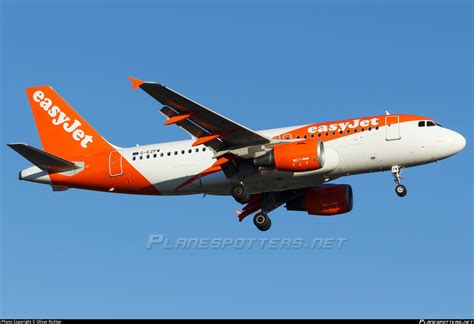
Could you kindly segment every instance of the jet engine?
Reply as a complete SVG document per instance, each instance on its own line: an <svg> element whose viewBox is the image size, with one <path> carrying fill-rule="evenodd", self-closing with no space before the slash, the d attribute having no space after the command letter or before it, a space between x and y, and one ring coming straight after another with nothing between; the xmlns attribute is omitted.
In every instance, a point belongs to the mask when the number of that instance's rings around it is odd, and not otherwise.
<svg viewBox="0 0 474 324"><path fill-rule="evenodd" d="M274 168L280 171L299 172L318 170L324 166L325 153L324 152L324 145L322 141L310 140L305 140L297 142L280 144L273 147L272 150L261 156L254 158L254 165L258 167L263 167Z"/></svg>
<svg viewBox="0 0 474 324"><path fill-rule="evenodd" d="M287 210L300 211L306 211L311 215L331 216L346 213L352 210L353 204L353 197L351 185L342 184L337 185L325 185L318 187L305 190L303 195L293 200L287 202L286 206Z"/></svg>

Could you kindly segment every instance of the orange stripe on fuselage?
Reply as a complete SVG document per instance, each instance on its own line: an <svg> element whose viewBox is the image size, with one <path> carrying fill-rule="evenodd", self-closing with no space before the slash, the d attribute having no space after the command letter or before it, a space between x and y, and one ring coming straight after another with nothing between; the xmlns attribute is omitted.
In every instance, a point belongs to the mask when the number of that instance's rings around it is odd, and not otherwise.
<svg viewBox="0 0 474 324"><path fill-rule="evenodd" d="M50 86L40 86L26 89L27 94L38 131L45 151L70 161L84 164L84 169L76 174L69 176L62 174L49 174L50 178L53 185L84 189L125 193L150 194L160 194L158 190L139 172L122 157L122 176L110 176L109 163L109 157L112 151L118 156L120 156L116 149L110 144L56 92ZM140 81L134 79L135 85L139 86Z"/></svg>
<svg viewBox="0 0 474 324"><path fill-rule="evenodd" d="M227 156L222 156L215 161L212 166L191 177L176 188L177 189L179 189L197 180L201 177L212 174L218 172L222 170L222 166L232 160L231 157Z"/></svg>
<svg viewBox="0 0 474 324"><path fill-rule="evenodd" d="M84 170L72 176L68 176L61 174L50 174L52 184L56 185L89 190L108 191L119 193L153 195L160 195L160 192L137 170L122 156L122 171L121 175L111 176L109 166L109 156L112 151L118 152L111 147L110 151L71 159L72 162L84 162Z"/></svg>
<svg viewBox="0 0 474 324"><path fill-rule="evenodd" d="M328 141L347 136L356 133L368 131L375 129L378 127L386 126L386 117L394 117L399 116L399 123L420 120L428 120L428 118L415 115L407 115L404 114L400 115L383 115L349 119L344 120L311 124L274 136L274 139L290 139L289 136L293 139L303 139L310 138L319 139L324 141Z"/></svg>

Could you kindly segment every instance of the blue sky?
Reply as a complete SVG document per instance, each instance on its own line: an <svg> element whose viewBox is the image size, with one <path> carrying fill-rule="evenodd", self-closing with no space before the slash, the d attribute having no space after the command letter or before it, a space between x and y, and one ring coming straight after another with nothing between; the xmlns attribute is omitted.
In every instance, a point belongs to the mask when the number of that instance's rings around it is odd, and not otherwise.
<svg viewBox="0 0 474 324"><path fill-rule="evenodd" d="M472 126L472 2L434 2L299 2L295 1L225 2L146 1L88 2L2 1L1 14L1 220L0 313L2 317L315 317L322 318L335 317L473 317ZM230 197L140 197L74 190L53 193L49 187L17 181L17 172L29 164L4 144L19 141L41 146L24 90L28 86L50 84L108 140L122 147L188 138L176 127L162 127L164 120L157 108L161 107L144 93L131 91L129 75L164 84L253 129L263 129L390 112L426 115L466 136L466 150L448 160L404 171L404 183L410 192L402 200L395 195L391 174L381 173L338 179L353 186L355 203L352 213L333 218L313 217L282 208L272 213L273 228L264 234L255 229L250 218L239 224L233 212L238 206ZM343 249L314 250L262 249L193 249L187 250L145 249L149 234L163 234L170 238L190 237L209 238L347 238Z"/></svg>

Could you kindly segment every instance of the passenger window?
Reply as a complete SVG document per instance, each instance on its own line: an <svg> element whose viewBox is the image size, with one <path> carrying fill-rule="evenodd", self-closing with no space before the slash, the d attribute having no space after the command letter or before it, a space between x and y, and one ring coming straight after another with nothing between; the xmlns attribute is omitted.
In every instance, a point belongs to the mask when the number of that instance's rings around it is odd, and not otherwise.
<svg viewBox="0 0 474 324"><path fill-rule="evenodd" d="M435 126L434 122L430 121L427 121L427 126L430 127Z"/></svg>
<svg viewBox="0 0 474 324"><path fill-rule="evenodd" d="M313 132L311 135L311 138L314 138L315 134Z"/></svg>
<svg viewBox="0 0 474 324"><path fill-rule="evenodd" d="M162 153L161 152L160 157L163 157L164 155L164 153Z"/></svg>
<svg viewBox="0 0 474 324"><path fill-rule="evenodd" d="M376 126L375 129L378 130L379 128L379 126Z"/></svg>
<svg viewBox="0 0 474 324"><path fill-rule="evenodd" d="M330 134L327 132L326 131L325 136L328 136Z"/></svg>
<svg viewBox="0 0 474 324"><path fill-rule="evenodd" d="M322 135L322 133L318 133L318 137L321 137Z"/></svg>
<svg viewBox="0 0 474 324"><path fill-rule="evenodd" d="M307 139L307 135L303 135L305 136L302 138Z"/></svg>
<svg viewBox="0 0 474 324"><path fill-rule="evenodd" d="M299 135L295 137L298 139L301 137Z"/></svg>
<svg viewBox="0 0 474 324"><path fill-rule="evenodd" d="M171 152L167 152L167 156L170 156L171 154Z"/></svg>
<svg viewBox="0 0 474 324"><path fill-rule="evenodd" d="M206 149L204 146L202 150L203 152L207 150Z"/></svg>
<svg viewBox="0 0 474 324"><path fill-rule="evenodd" d="M134 162L136 159L135 155L132 159Z"/></svg>
<svg viewBox="0 0 474 324"><path fill-rule="evenodd" d="M179 153L176 151L175 150L174 155L177 155Z"/></svg>
<svg viewBox="0 0 474 324"><path fill-rule="evenodd" d="M140 156L140 160L144 159L143 158L143 156Z"/></svg>
<svg viewBox="0 0 474 324"><path fill-rule="evenodd" d="M156 152L153 156L155 159L157 156Z"/></svg>
<svg viewBox="0 0 474 324"><path fill-rule="evenodd" d="M192 153L192 150L190 149L189 148L188 153Z"/></svg>
<svg viewBox="0 0 474 324"><path fill-rule="evenodd" d="M335 135L337 133L334 131L333 130L332 135Z"/></svg>
<svg viewBox="0 0 474 324"><path fill-rule="evenodd" d="M419 121L418 126L419 127L425 127L425 121Z"/></svg>
<svg viewBox="0 0 474 324"><path fill-rule="evenodd" d="M350 130L348 128L347 133L348 134L350 134Z"/></svg>
<svg viewBox="0 0 474 324"><path fill-rule="evenodd" d="M182 150L181 153L184 154L185 154L185 150Z"/></svg>
<svg viewBox="0 0 474 324"><path fill-rule="evenodd" d="M199 148L197 148L196 147L195 152L199 152Z"/></svg>
<svg viewBox="0 0 474 324"><path fill-rule="evenodd" d="M147 155L146 158L149 159L150 157L150 155Z"/></svg>
<svg viewBox="0 0 474 324"><path fill-rule="evenodd" d="M361 132L364 132L365 129L363 128L361 128Z"/></svg>

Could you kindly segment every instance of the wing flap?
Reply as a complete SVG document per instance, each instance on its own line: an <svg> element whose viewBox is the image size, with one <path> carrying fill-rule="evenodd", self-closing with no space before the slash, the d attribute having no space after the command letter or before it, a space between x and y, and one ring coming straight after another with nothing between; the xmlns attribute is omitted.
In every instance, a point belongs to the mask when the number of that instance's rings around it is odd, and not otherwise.
<svg viewBox="0 0 474 324"><path fill-rule="evenodd" d="M176 122L176 125L180 127L193 137L195 139L201 138L209 135L210 133L203 129L198 125L193 122L187 118L186 119ZM169 107L165 106L159 111L168 118L168 120L176 117L181 116L180 114ZM217 139L206 143L206 145L217 151L223 146L223 142Z"/></svg>

